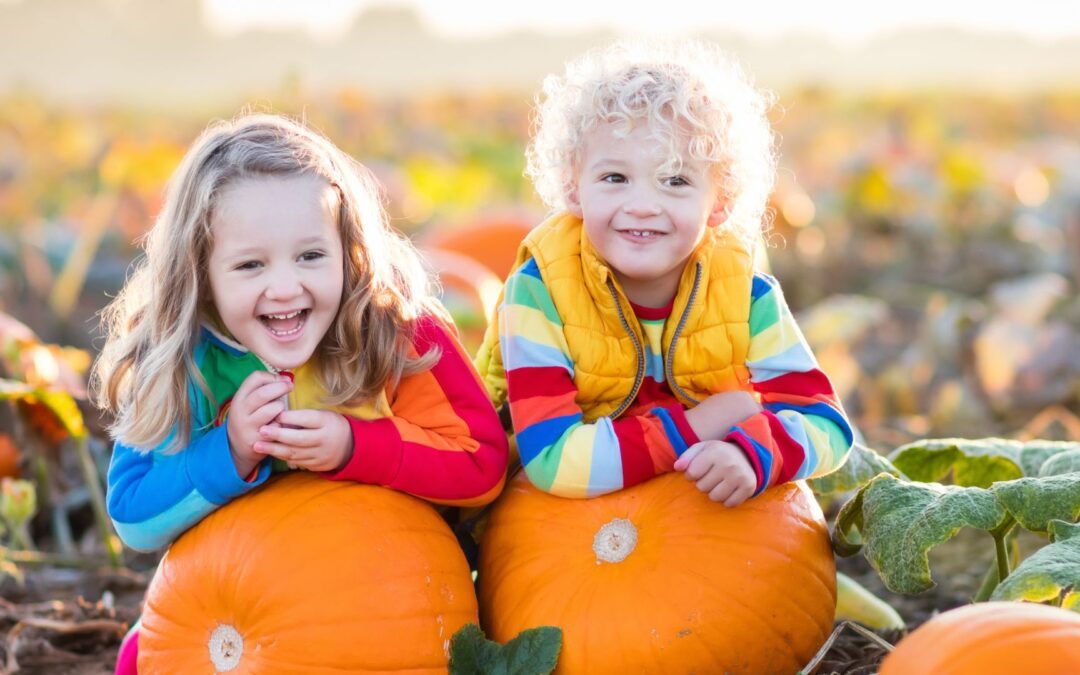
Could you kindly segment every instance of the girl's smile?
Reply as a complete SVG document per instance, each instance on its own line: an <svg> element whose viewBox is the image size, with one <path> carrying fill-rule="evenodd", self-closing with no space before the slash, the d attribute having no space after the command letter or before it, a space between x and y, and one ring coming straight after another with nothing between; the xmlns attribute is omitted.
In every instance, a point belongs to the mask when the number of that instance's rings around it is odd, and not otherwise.
<svg viewBox="0 0 1080 675"><path fill-rule="evenodd" d="M337 219L338 203L337 193L322 178L301 174L293 176L255 177L240 180L225 187L211 216L212 243L209 270L209 281L217 314L232 337L273 367L288 370L298 368L312 357L338 313L344 284L344 257Z"/></svg>

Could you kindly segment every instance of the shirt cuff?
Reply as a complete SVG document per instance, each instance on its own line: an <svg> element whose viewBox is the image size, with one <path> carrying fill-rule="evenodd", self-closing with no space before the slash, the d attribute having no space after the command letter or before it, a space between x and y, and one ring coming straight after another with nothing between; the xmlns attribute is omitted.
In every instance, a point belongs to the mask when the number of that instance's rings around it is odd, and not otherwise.
<svg viewBox="0 0 1080 675"><path fill-rule="evenodd" d="M362 483L388 486L395 479L400 468L402 455L402 442L396 427L389 418L370 420L362 420L346 415L353 437L353 455L346 464L336 471L322 472L322 476L331 480L349 480Z"/></svg>
<svg viewBox="0 0 1080 675"><path fill-rule="evenodd" d="M245 477L239 475L230 450L226 426L220 426L206 433L182 451L185 461L187 473L193 485L200 494L209 501L220 505L228 502L262 484L271 475L270 462L262 461L257 467L257 472L254 480L249 482Z"/></svg>
<svg viewBox="0 0 1080 675"><path fill-rule="evenodd" d="M771 471L766 472L762 462L763 458L759 456L759 452L753 440L738 426L734 426L723 441L734 444L743 450L744 454L751 465L756 477L756 485L754 495L760 494L764 490Z"/></svg>

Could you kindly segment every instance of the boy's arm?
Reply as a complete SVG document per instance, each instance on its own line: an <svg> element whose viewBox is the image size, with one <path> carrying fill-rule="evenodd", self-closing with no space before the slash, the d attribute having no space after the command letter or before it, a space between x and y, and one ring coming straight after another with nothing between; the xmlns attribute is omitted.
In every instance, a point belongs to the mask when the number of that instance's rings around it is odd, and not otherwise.
<svg viewBox="0 0 1080 675"><path fill-rule="evenodd" d="M606 416L585 424L573 377L574 368L563 332L563 325L534 261L530 259L508 278L498 316L503 361L506 369L508 399L521 460L531 482L541 489L559 496L585 498L620 490L672 469L675 459L699 439L687 423L682 405L658 406L641 415L627 415L614 420Z"/></svg>
<svg viewBox="0 0 1080 675"><path fill-rule="evenodd" d="M221 425L192 440L189 446L173 454L164 454L160 448L149 452L142 452L118 442L114 446L108 474L107 508L116 531L125 544L137 550L154 550L169 544L184 531L224 504L262 484L270 476L270 462L263 461L251 478L239 476L229 449L226 427Z"/></svg>
<svg viewBox="0 0 1080 675"><path fill-rule="evenodd" d="M750 343L747 363L753 388L759 394L764 410L739 423L724 438L743 447L757 475L756 494L775 484L822 475L839 467L845 459L853 440L852 429L829 379L819 366L787 306L778 282L768 274L756 273L753 281L750 317Z"/></svg>
<svg viewBox="0 0 1080 675"><path fill-rule="evenodd" d="M508 452L506 436L475 370L458 342L445 326L429 315L419 319L412 345L419 355L437 347L441 352L440 360L429 370L404 377L392 393L390 403L392 416L371 421L346 416L353 433L354 445L352 457L340 470L322 474L331 479L351 480L391 487L436 503L463 506L475 506L491 502L501 490L507 465Z"/></svg>

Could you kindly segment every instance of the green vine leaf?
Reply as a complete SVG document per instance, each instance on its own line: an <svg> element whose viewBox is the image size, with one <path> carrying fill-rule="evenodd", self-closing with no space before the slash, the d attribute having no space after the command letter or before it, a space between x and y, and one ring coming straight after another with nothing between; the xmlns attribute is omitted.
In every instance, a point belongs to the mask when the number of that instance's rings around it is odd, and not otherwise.
<svg viewBox="0 0 1080 675"><path fill-rule="evenodd" d="M843 465L832 472L818 478L806 481L816 495L825 496L857 489L863 486L878 474L885 473L900 477L900 472L889 460L872 449L860 443L855 443Z"/></svg>
<svg viewBox="0 0 1080 675"><path fill-rule="evenodd" d="M1080 443L1076 443L1076 448L1066 450L1050 457L1043 463L1039 470L1037 475L1042 476L1052 476L1070 473L1080 472Z"/></svg>
<svg viewBox="0 0 1080 675"><path fill-rule="evenodd" d="M858 527L861 535L863 555L874 568L890 591L909 594L925 591L934 585L930 574L928 556L929 550L953 537L962 527L973 527L989 531L1001 525L1009 515L990 491L972 487L943 486L935 483L920 483L903 481L888 474L883 474L876 477L859 491L853 499L841 509L835 534L834 547L850 544L851 527Z"/></svg>
<svg viewBox="0 0 1080 675"><path fill-rule="evenodd" d="M991 438L976 440L957 438L925 439L901 446L892 452L889 457L895 467L913 480L924 482L941 482L951 471L954 484L967 487L988 487L995 482L1017 479L1024 475L1020 460L1023 444L1009 439Z"/></svg>
<svg viewBox="0 0 1080 675"><path fill-rule="evenodd" d="M1021 450L1020 457L1021 466L1025 476L1051 475L1043 473L1043 465L1050 459L1058 455L1074 450L1080 450L1080 443L1060 441L1033 440L1024 444ZM1062 470L1056 473L1063 473Z"/></svg>
<svg viewBox="0 0 1080 675"><path fill-rule="evenodd" d="M1022 527L1030 531L1045 533L1051 521L1058 520L1073 522L1080 516L1080 472L1036 478L1024 478L993 485L991 491L997 499Z"/></svg>
<svg viewBox="0 0 1080 675"><path fill-rule="evenodd" d="M1040 549L1025 560L999 585L991 596L992 600L1021 600L1037 602L1060 601L1063 608L1080 612L1080 594L1073 591L1080 588L1080 525L1072 524L1056 519L1048 525L1052 543Z"/></svg>
<svg viewBox="0 0 1080 675"><path fill-rule="evenodd" d="M482 630L474 624L468 624L454 634L451 641L449 671L450 675L546 675L554 670L562 644L562 630L555 627L542 627L527 629L504 645L486 639Z"/></svg>

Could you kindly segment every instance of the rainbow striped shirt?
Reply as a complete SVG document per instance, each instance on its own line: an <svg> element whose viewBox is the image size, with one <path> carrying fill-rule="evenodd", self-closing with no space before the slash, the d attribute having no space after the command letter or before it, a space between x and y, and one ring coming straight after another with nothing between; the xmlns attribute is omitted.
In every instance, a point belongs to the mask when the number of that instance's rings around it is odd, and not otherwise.
<svg viewBox="0 0 1080 675"><path fill-rule="evenodd" d="M507 395L521 461L530 480L541 489L560 496L584 498L617 491L672 469L675 459L699 440L687 421L684 408L666 386L659 338L670 309L634 308L647 343L645 382L631 407L616 420L605 416L587 424L575 399L574 368L559 315L534 260L529 259L508 278L499 312L500 346L507 375ZM724 439L742 446L757 475L756 494L777 483L821 475L841 465L852 443L852 430L830 382L820 368L787 306L776 279L758 272L753 278L750 317L750 342L747 361L752 386L765 410L734 426Z"/></svg>

